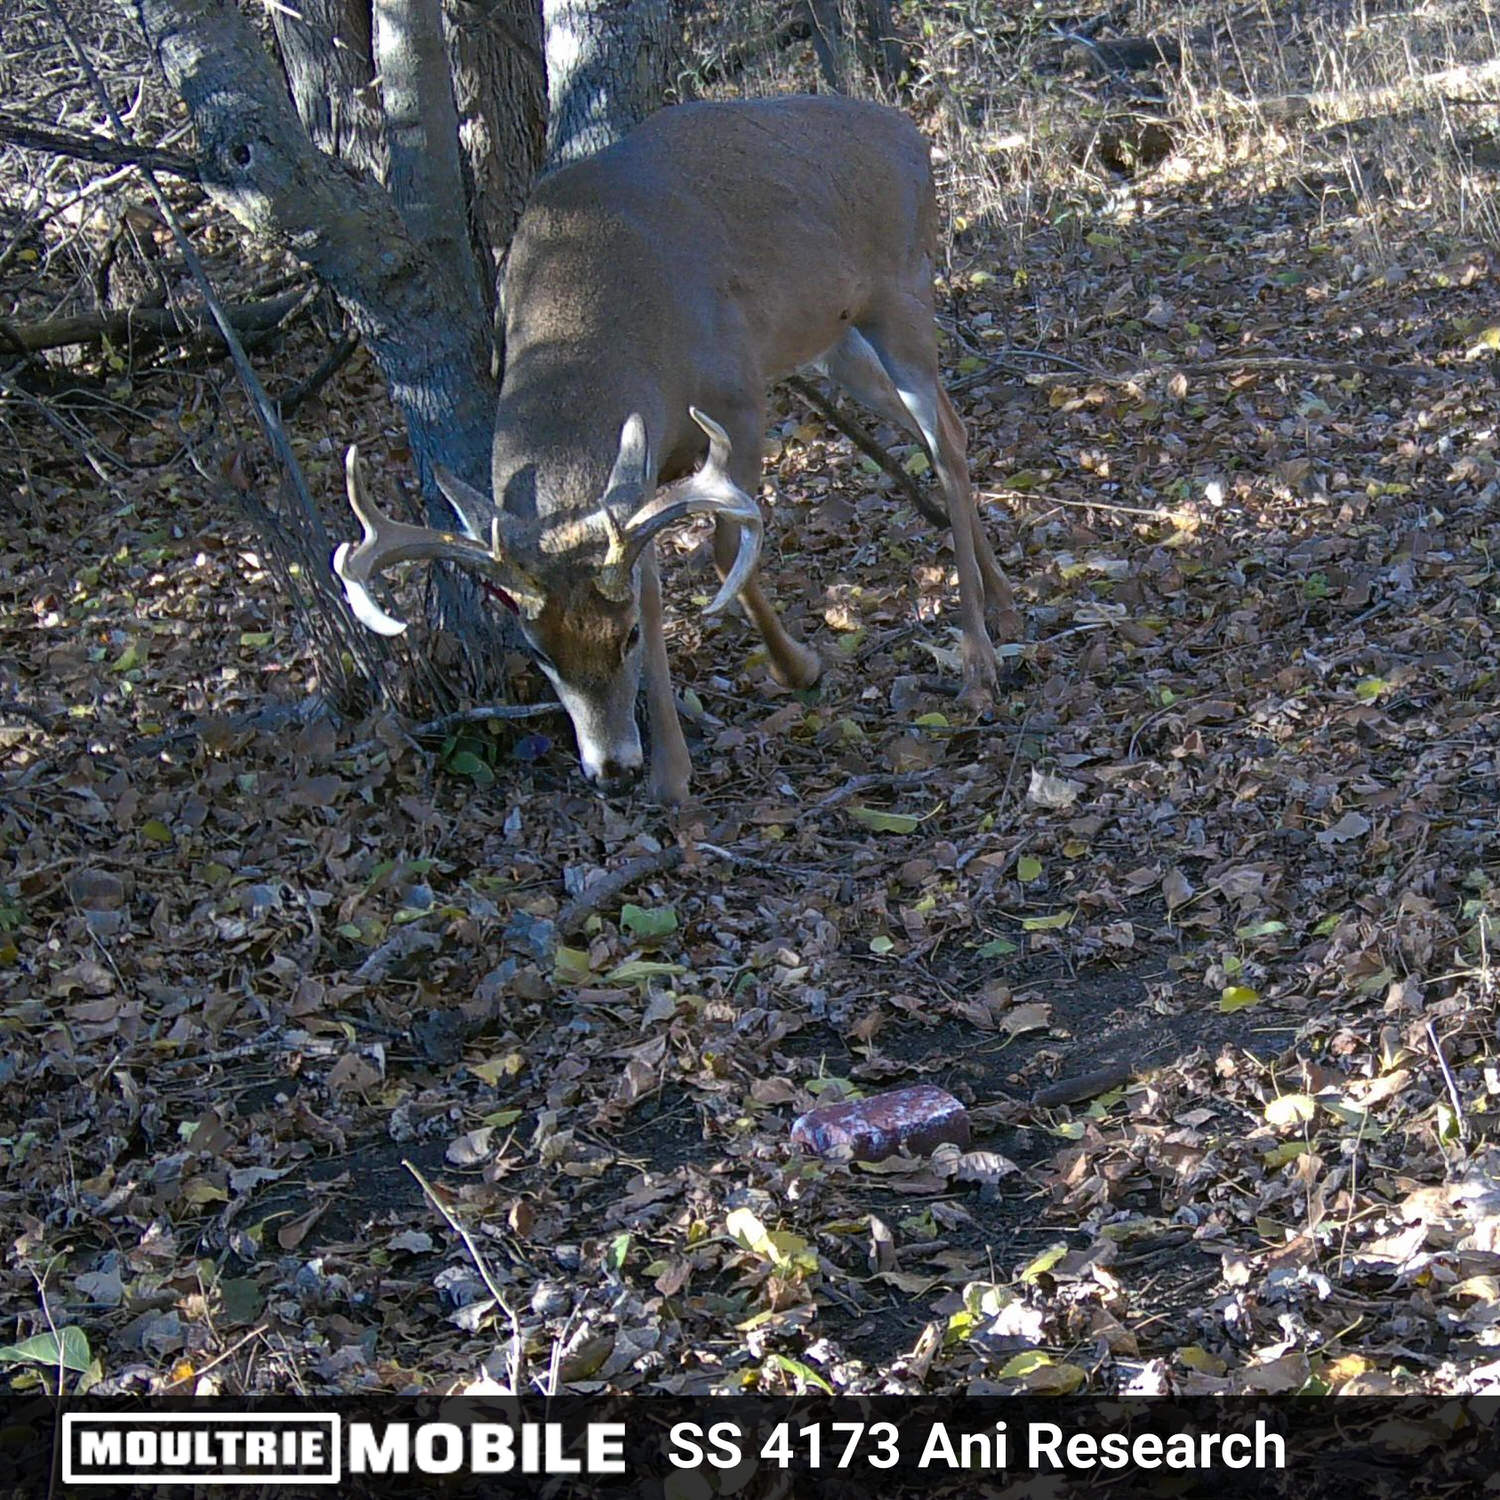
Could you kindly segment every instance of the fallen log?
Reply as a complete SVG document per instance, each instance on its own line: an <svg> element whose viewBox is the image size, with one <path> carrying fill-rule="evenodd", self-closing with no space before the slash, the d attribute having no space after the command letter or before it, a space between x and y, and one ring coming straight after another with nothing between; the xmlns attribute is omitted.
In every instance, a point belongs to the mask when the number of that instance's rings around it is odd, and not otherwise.
<svg viewBox="0 0 1500 1500"><path fill-rule="evenodd" d="M140 307L112 312L78 315L22 325L0 318L0 351L24 355L72 345L90 345L106 341L120 345L146 340L160 342L186 338L203 338L219 342L219 331L205 306L189 307ZM264 333L275 329L307 300L309 288L301 287L270 299L230 306L227 310L232 325L239 333Z"/></svg>

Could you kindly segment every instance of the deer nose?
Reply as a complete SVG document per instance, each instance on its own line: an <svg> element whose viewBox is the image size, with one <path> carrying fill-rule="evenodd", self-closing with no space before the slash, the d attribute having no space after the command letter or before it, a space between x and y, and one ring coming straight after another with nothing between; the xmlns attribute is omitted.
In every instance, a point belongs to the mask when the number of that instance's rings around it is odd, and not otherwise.
<svg viewBox="0 0 1500 1500"><path fill-rule="evenodd" d="M601 785L608 787L618 786L635 779L640 769L640 762L629 762L609 755L601 762L598 772L598 780Z"/></svg>

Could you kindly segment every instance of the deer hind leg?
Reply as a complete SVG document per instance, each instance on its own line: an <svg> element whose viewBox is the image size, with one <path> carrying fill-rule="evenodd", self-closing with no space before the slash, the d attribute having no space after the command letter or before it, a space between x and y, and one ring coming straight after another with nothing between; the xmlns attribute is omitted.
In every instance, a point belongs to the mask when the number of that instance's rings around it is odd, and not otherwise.
<svg viewBox="0 0 1500 1500"><path fill-rule="evenodd" d="M792 636L761 587L757 569L738 596L750 616L767 649L772 675L782 685L799 689L816 684L823 667L817 652ZM726 428L732 442L731 477L747 494L756 495L761 487L763 411L755 410L716 416ZM718 517L715 524L714 543L715 562L721 577L727 574L737 555L740 529L730 518Z"/></svg>
<svg viewBox="0 0 1500 1500"><path fill-rule="evenodd" d="M644 656L644 675L651 743L648 791L653 800L667 804L680 804L688 795L691 761L673 697L663 624L663 608L654 541L646 548L641 565L641 620Z"/></svg>
<svg viewBox="0 0 1500 1500"><path fill-rule="evenodd" d="M982 703L995 686L999 670L984 619L986 597L1009 617L1014 615L1014 598L980 524L969 481L964 428L938 379L935 353L926 330L930 315L922 314L920 338L885 330L852 328L819 363L824 373L872 410L920 438L926 448L945 498L958 570L965 683L970 696Z"/></svg>

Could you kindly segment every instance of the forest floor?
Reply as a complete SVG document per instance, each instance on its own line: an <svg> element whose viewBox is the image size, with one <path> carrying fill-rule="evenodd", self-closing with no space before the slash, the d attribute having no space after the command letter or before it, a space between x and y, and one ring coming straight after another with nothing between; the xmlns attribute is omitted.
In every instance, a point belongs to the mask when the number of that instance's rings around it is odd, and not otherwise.
<svg viewBox="0 0 1500 1500"><path fill-rule="evenodd" d="M1264 145L1207 165L1186 140L1147 175L1101 181L1093 217L1005 240L960 227L940 295L948 361L985 516L1027 620L994 715L977 719L956 703L956 596L949 550L825 424L784 403L771 436L765 578L828 668L815 691L776 689L744 623L702 621L712 575L701 531L667 542L671 656L693 750L696 802L676 813L587 789L559 714L419 744L393 718L346 725L305 713L313 667L295 618L231 498L269 473L228 376L200 374L193 408L127 367L104 372L86 421L102 477L25 401L4 407L17 475L0 557L0 1214L5 1361L38 1379L56 1363L105 1390L406 1390L493 1379L544 1390L1220 1391L1479 1389L1500 1379L1500 1068L1491 964L1497 855L1498 260L1484 238L1395 187L1353 195ZM974 1144L866 1166L812 1159L790 1144L791 1121L813 1105L919 1082L942 1085L970 1107ZM339 535L339 452L356 439L385 491L409 482L399 421L362 352L294 420L294 443ZM321 357L309 334L271 356L287 382ZM518 692L546 697L517 656Z"/></svg>

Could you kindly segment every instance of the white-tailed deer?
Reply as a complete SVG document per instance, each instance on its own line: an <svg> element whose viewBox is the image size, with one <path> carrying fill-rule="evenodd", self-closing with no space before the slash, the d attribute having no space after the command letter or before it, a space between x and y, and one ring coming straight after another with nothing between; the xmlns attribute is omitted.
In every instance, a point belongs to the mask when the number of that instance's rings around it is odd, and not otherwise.
<svg viewBox="0 0 1500 1500"><path fill-rule="evenodd" d="M524 636L573 721L584 773L604 784L637 772L643 760L634 707L644 662L651 745L650 791L664 801L685 797L691 765L671 692L653 537L690 513L712 512L721 585L709 614L739 598L765 641L774 675L786 685L809 687L821 673L818 655L789 634L759 585L761 463L767 386L799 368L813 368L924 443L946 502L958 571L964 679L970 698L983 701L996 684L996 657L983 620L986 601L1010 612L1012 595L981 528L969 485L964 429L939 381L932 284L938 221L926 143L896 110L830 96L674 106L653 116L613 148L540 179L510 248L503 288L505 369L495 421L491 500L445 473L438 477L466 535L393 523L364 497L351 450L348 494L365 539L339 547L333 563L358 618L385 634L405 628L377 606L367 587L378 570L403 560L447 558L477 571L516 609Z"/></svg>

